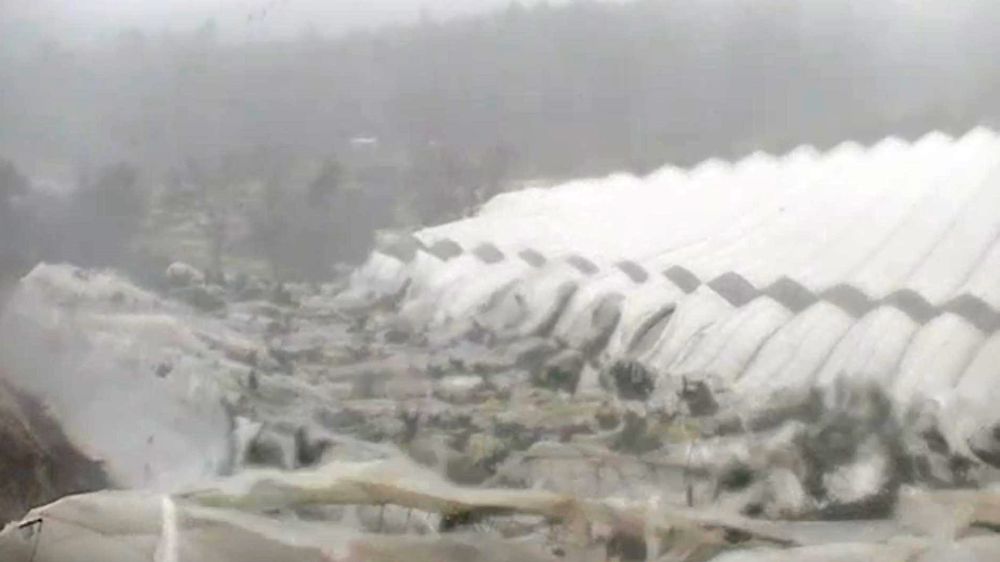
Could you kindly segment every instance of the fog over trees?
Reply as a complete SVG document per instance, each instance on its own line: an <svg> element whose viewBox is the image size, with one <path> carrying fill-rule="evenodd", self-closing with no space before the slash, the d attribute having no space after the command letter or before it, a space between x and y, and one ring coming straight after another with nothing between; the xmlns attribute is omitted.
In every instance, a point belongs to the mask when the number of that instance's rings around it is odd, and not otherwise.
<svg viewBox="0 0 1000 562"><path fill-rule="evenodd" d="M114 36L88 43L61 42L59 37L16 35L0 49L0 152L19 175L72 183L110 166L127 165L136 173L135 187L160 194L170 186L197 191L210 162L236 186L258 183L257 192L275 202L268 217L249 210L260 202L231 200L223 204L226 213L240 212L251 231L277 262L278 245L302 246L297 241L278 241L266 232L280 230L277 209L329 209L332 226L320 233L323 216L301 222L301 236L331 236L347 249L326 255L331 261L363 256L373 228L451 218L516 180L569 177L626 170L643 174L665 163L692 164L709 157L736 157L758 150L780 153L805 142L825 147L850 139L868 142L889 134L915 136L936 128L957 134L976 124L993 124L1000 113L1000 75L992 61L1000 50L1000 7L987 0L943 2L811 2L795 0L646 0L607 2L580 0L566 3L510 4L490 13L327 37L318 29L290 38L238 42L224 36L217 21L208 20L186 31L158 32L123 29ZM316 185L335 184L320 198Z"/></svg>
<svg viewBox="0 0 1000 562"><path fill-rule="evenodd" d="M0 562L549 562L1000 561L1000 69L1000 0L0 0Z"/></svg>

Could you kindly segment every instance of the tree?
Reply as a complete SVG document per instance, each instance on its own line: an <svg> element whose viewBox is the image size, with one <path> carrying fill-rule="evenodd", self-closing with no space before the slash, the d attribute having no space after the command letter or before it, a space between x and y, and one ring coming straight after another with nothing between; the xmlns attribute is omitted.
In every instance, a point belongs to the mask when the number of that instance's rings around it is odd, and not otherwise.
<svg viewBox="0 0 1000 562"><path fill-rule="evenodd" d="M262 207L254 237L270 267L273 279L279 282L285 279L287 270L297 265L294 260L296 231L301 229L300 216L297 220L298 211L303 210L296 206L286 191L291 161L273 154L271 158L267 159L268 166L261 170L263 177Z"/></svg>
<svg viewBox="0 0 1000 562"><path fill-rule="evenodd" d="M343 172L341 164L334 156L325 161L315 179L310 183L307 196L310 204L329 204L341 190L341 184L343 177Z"/></svg>
<svg viewBox="0 0 1000 562"><path fill-rule="evenodd" d="M472 164L461 152L438 143L431 143L412 151L411 156L411 183L410 203L420 221L426 224L439 222L457 217L473 204L476 179Z"/></svg>
<svg viewBox="0 0 1000 562"><path fill-rule="evenodd" d="M15 198L26 193L29 187L29 181L19 171L12 162L0 156L0 228L9 225L13 222L13 204Z"/></svg>
<svg viewBox="0 0 1000 562"><path fill-rule="evenodd" d="M481 165L482 183L476 198L476 204L482 204L502 191L505 183L509 181L514 163L514 152L507 144L496 144L484 157Z"/></svg>
<svg viewBox="0 0 1000 562"><path fill-rule="evenodd" d="M15 208L16 198L27 193L30 186L29 180L19 172L12 162L0 157L0 275L12 272L18 271L28 251L26 247L27 242L24 230L26 225Z"/></svg>
<svg viewBox="0 0 1000 562"><path fill-rule="evenodd" d="M207 247L207 259L206 278L212 282L223 283L225 279L224 257L229 241L233 208L232 193L234 186L239 181L240 163L234 154L228 154L215 163L189 158L186 163L186 171L189 182L194 186L199 214L198 220L204 234Z"/></svg>
<svg viewBox="0 0 1000 562"><path fill-rule="evenodd" d="M147 212L147 197L140 184L138 171L133 165L126 163L116 163L99 168L92 179L84 179L73 194L70 203L67 239L71 245L67 256L81 265L106 267L125 265L131 257L132 245L140 231Z"/></svg>

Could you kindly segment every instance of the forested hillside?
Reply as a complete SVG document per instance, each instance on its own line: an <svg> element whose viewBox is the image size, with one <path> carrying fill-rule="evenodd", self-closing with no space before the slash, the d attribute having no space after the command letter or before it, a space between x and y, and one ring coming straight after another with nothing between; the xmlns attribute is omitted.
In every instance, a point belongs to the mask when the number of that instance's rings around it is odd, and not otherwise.
<svg viewBox="0 0 1000 562"><path fill-rule="evenodd" d="M4 100L0 107L0 149L17 159L85 163L122 159L171 166L186 158L262 144L285 146L300 154L328 156L354 137L379 138L382 148L413 160L431 142L449 152L455 160L507 159L519 176L568 176L622 169L648 170L667 161L689 163L711 156L737 156L759 149L778 151L806 142L826 146L848 138L870 140L892 133L917 134L934 128L960 132L974 123L991 122L1000 111L997 95L1000 79L990 54L1000 47L995 31L1000 12L989 0L937 3L803 2L796 0L643 0L623 3L585 1L524 7L515 2L491 15L329 38L306 32L296 40L247 44L222 41L212 21L186 34L154 34L123 30L117 38L79 47L33 35L6 50L0 71Z"/></svg>

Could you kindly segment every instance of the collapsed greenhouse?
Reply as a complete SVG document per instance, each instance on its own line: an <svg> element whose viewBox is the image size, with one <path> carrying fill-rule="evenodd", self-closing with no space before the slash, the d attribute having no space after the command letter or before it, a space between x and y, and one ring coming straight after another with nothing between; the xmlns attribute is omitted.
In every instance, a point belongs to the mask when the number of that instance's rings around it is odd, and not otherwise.
<svg viewBox="0 0 1000 562"><path fill-rule="evenodd" d="M51 562L73 559L172 562L432 560L436 562L566 560L774 561L995 559L998 553L1000 451L994 406L1000 351L1000 136L978 128L957 138L934 132L911 142L893 137L869 146L848 142L823 152L806 146L781 157L758 153L732 163L712 159L688 170L669 166L642 178L622 174L500 194L468 218L410 233L387 233L351 277L326 284L214 283L185 263L170 266L164 291L141 288L117 273L41 263L14 285L0 317L0 353L16 407L7 431L46 463L24 485L40 489L15 505L0 505L0 558ZM48 474L60 458L73 460L64 473Z"/></svg>
<svg viewBox="0 0 1000 562"><path fill-rule="evenodd" d="M994 132L980 128L956 139L936 132L910 142L891 137L868 148L848 142L822 153L807 146L780 157L757 153L732 164L711 159L689 170L666 167L644 178L622 175L500 195L474 217L386 241L355 276L353 299L401 293L401 317L444 341L481 329L500 339L548 335L588 353L598 368L623 360L636 361L655 374L657 393L667 398L684 382L703 381L732 407L751 410L782 394L827 386L843 380L876 382L903 408L933 408L950 421L947 436L956 447L981 425L995 422L993 381L1000 356L1000 214L1000 141Z"/></svg>

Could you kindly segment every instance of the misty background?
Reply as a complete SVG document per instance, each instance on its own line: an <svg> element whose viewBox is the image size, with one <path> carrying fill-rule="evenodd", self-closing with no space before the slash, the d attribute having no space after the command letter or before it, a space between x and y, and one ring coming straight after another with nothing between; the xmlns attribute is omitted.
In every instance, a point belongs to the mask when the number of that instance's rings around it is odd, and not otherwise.
<svg viewBox="0 0 1000 562"><path fill-rule="evenodd" d="M285 279L323 279L339 264L363 260L378 229L405 228L457 218L497 192L525 184L624 170L642 174L668 163L691 165L710 157L737 158L757 150L781 153L806 142L824 149L846 140L870 142L890 134L911 138L935 129L958 134L978 124L994 125L1000 115L1000 75L993 60L1000 54L1000 5L988 0L925 1L673 0L530 2L492 1L207 0L143 1L0 0L0 258L22 269L42 259L122 268L141 279L180 259L206 269L221 281L238 271Z"/></svg>

